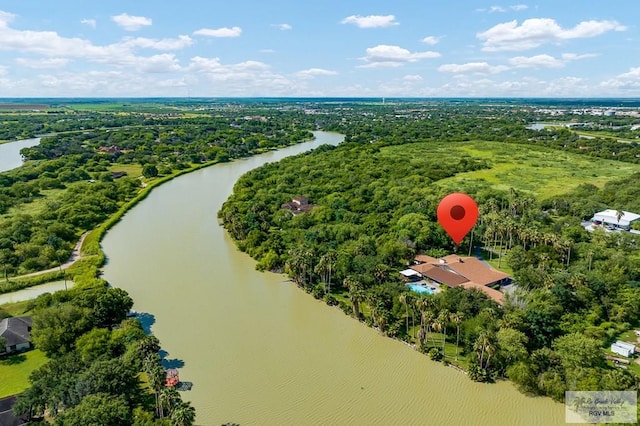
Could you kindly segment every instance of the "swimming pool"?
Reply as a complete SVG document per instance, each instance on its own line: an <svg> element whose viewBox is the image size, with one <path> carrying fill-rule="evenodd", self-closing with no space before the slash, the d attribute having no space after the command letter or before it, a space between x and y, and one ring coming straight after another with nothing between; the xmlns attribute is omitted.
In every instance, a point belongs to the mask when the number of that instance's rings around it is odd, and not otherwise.
<svg viewBox="0 0 640 426"><path fill-rule="evenodd" d="M409 289L413 291L418 293L422 293L431 295L435 292L429 287L419 285L415 284L408 284Z"/></svg>

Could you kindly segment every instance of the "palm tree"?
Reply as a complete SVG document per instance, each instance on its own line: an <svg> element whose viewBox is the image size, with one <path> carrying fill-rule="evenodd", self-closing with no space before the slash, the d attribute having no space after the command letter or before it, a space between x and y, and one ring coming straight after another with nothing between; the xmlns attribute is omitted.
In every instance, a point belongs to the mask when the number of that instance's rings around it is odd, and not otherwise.
<svg viewBox="0 0 640 426"><path fill-rule="evenodd" d="M328 289L329 294L331 290L331 283L332 273L336 265L337 261L338 253L334 250L330 250L323 256L326 258L326 262L328 271L328 277L327 279Z"/></svg>
<svg viewBox="0 0 640 426"><path fill-rule="evenodd" d="M169 386L164 386L160 391L160 403L162 406L167 408L167 412L170 415L174 407L181 401L181 397L176 388Z"/></svg>
<svg viewBox="0 0 640 426"><path fill-rule="evenodd" d="M166 371L159 365L157 365L150 370L152 371L147 371L150 386L154 391L155 395L156 413L158 417L162 418L164 415L162 404L160 404L159 395L161 390L165 384L166 380Z"/></svg>
<svg viewBox="0 0 640 426"><path fill-rule="evenodd" d="M591 271L593 258L595 254L595 251L591 249L587 251L588 265L588 271Z"/></svg>
<svg viewBox="0 0 640 426"><path fill-rule="evenodd" d="M425 344L428 345L428 334L436 318L434 312L429 309L425 311L423 315L424 319L424 323L425 333Z"/></svg>
<svg viewBox="0 0 640 426"><path fill-rule="evenodd" d="M353 313L356 319L361 319L360 307L360 303L364 300L364 293L361 286L360 282L356 279L352 277L348 277L343 280L343 284L349 291L349 295L353 308Z"/></svg>
<svg viewBox="0 0 640 426"><path fill-rule="evenodd" d="M440 316L436 316L435 314L432 314L430 323L435 333L436 332L441 332L442 330L443 324L441 320ZM435 342L435 336L434 338L434 344Z"/></svg>
<svg viewBox="0 0 640 426"><path fill-rule="evenodd" d="M456 347L455 358L457 361L458 357L459 337L460 326L464 318L464 313L460 312L454 312L456 313L451 313L450 318L450 319L456 326Z"/></svg>
<svg viewBox="0 0 640 426"><path fill-rule="evenodd" d="M186 401L180 401L174 408L171 413L170 419L175 426L192 426L195 420L195 408L191 406L190 402Z"/></svg>
<svg viewBox="0 0 640 426"><path fill-rule="evenodd" d="M480 364L479 364L481 368L485 368L484 363L484 356L487 349L491 344L489 335L487 331L483 330L480 333L474 344L474 350L476 350L476 353L480 352L479 356L480 358Z"/></svg>
<svg viewBox="0 0 640 426"><path fill-rule="evenodd" d="M383 284L389 277L389 269L386 265L382 264L377 264L374 269L373 274L378 284Z"/></svg>
<svg viewBox="0 0 640 426"><path fill-rule="evenodd" d="M407 296L408 298L408 293L401 293L399 296L399 301L405 305L406 316L405 317L406 333L408 337L409 335L409 330L408 332L409 322L409 318L408 303Z"/></svg>
<svg viewBox="0 0 640 426"><path fill-rule="evenodd" d="M325 294L328 292L327 285L328 277L328 270L329 270L326 257L324 255L320 257L320 258L314 269L314 272L320 275L321 279L324 284L324 288Z"/></svg>
<svg viewBox="0 0 640 426"><path fill-rule="evenodd" d="M408 304L411 308L410 313L411 311L411 315L412 325L411 323L412 329L416 330L415 329L415 313L414 309L415 301L414 293L410 292L406 292L405 295L406 304Z"/></svg>
<svg viewBox="0 0 640 426"><path fill-rule="evenodd" d="M442 345L442 349L443 357L445 354L445 347L447 331L447 326L449 321L450 315L449 311L447 309L443 309L439 314L438 317L439 321L440 321L443 333Z"/></svg>

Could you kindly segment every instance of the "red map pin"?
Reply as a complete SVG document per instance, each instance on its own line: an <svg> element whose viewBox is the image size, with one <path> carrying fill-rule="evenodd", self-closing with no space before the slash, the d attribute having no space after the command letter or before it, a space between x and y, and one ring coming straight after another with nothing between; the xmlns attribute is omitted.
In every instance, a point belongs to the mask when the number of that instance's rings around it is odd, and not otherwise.
<svg viewBox="0 0 640 426"><path fill-rule="evenodd" d="M476 223L478 216L478 207L475 201L468 195L461 193L452 193L441 200L437 209L437 217L440 224L457 245L459 244Z"/></svg>

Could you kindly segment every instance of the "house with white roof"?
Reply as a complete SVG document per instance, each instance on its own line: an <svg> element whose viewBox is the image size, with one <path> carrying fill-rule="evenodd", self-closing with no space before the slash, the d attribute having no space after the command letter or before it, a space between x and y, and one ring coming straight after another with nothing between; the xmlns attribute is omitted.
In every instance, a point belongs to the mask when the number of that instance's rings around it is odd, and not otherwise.
<svg viewBox="0 0 640 426"><path fill-rule="evenodd" d="M621 341L617 341L612 344L610 350L617 354L625 357L629 357L635 353L635 345Z"/></svg>
<svg viewBox="0 0 640 426"><path fill-rule="evenodd" d="M621 211L610 209L599 212L595 213L591 221L595 226L603 226L616 229L630 230L633 222L640 220L640 215L638 214L626 211Z"/></svg>

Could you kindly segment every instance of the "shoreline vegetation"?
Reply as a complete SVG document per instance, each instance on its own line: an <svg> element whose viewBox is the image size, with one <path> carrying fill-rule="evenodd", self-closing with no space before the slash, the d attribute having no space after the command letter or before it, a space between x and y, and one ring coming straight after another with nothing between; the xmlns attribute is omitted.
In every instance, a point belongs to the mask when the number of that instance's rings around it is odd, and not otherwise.
<svg viewBox="0 0 640 426"><path fill-rule="evenodd" d="M616 246L633 247L631 240L594 232L600 253L592 253L592 237L579 229L579 219L607 203L638 211L631 168L612 175L589 169L597 185L577 184L567 193L546 193L539 183L506 191L495 187L510 176L494 165L511 161L505 151L476 156L489 143L517 149L516 141L543 152L568 152L576 158L600 157L637 164L637 143L621 150L605 139L580 141L565 129L525 130L525 124L545 119L532 111L505 116L492 108L492 129L477 124L487 113L486 108L431 105L407 111L404 105L349 105L351 113L339 106L312 104L306 112L253 104L226 113L226 105L213 108L231 132L222 137L218 127L201 133L209 118L199 114L186 118L142 115L135 120L155 120L172 129L151 124L133 130L128 128L104 130L104 123L118 119L117 115L90 113L103 130L86 130L44 139L45 145L24 150L31 161L17 173L0 174L0 183L9 188L28 183L33 172L47 170L46 183L0 199L0 214L46 198L41 207L70 203L59 192L50 198L46 189L90 190L102 184L126 197L99 200L110 208L107 217L92 217L91 228L81 247L82 258L67 270L16 281L33 285L66 277L78 285L64 294L45 295L21 307L41 318L59 317L82 323L62 343L35 339L52 360L31 389L48 389L62 365L75 365L75 377L116 368L99 355L82 353L82 346L101 341L103 352L124 361L132 370L144 371L130 388L154 389L156 401L142 402L123 388L123 404L142 409L136 412L114 409L123 420L163 418L171 406L159 402L162 381L158 342L146 340L125 317L132 303L126 294L115 294L98 275L105 258L99 243L107 231L157 186L194 170L302 141L309 128L344 133L347 141L339 148L323 147L309 154L266 165L242 177L219 216L239 247L257 260L257 269L285 271L300 288L385 333L409 344L480 382L509 378L525 393L547 395L559 401L570 382L582 391L595 387L637 389L637 378L604 362L602 347L614 337L638 325L638 288L628 284L640 278L630 264L616 257ZM520 290L503 310L477 291L448 290L433 298L418 297L393 278L397 266L406 265L418 251L440 257L453 249L445 235L434 226L434 202L451 188L461 188L476 196L485 216L476 238L510 266ZM68 399L30 389L19 405L22 412L38 415L49 409L64 417L79 416L85 410L109 405L104 389L95 383L88 393ZM59 228L33 245L48 245L49 265L55 264L82 227L74 224ZM319 207L294 217L279 206L302 194ZM9 237L0 235L0 267L27 268L11 252ZM138 167L146 185L133 191L137 177L113 177L120 160ZM85 172L63 176L46 169L47 160L64 169L66 155ZM286 122L297 141L271 146L264 134L277 136ZM110 317L88 310L100 298L116 303ZM444 139L461 149L454 160L430 142ZM603 283L599 274L612 262L620 271L613 284ZM103 346L117 334L130 333L136 345ZM593 308L606 297L622 306L606 314ZM426 152L437 153L439 161L435 166L419 159ZM278 184L256 196L255 190L266 181ZM325 175L318 170L344 171L351 177ZM164 398L194 415L192 406ZM617 183L629 186L606 198ZM385 127L373 125L372 117L385 118ZM403 155L409 168L395 167ZM202 147L193 152L183 140ZM56 327L42 319L39 328ZM393 176L397 188L385 187ZM83 336L90 341L68 345ZM563 170L554 178L570 178ZM250 209L264 214L247 217ZM571 357L572 350L579 352L580 360ZM155 145L174 145L163 150ZM315 114L322 114L321 127Z"/></svg>
<svg viewBox="0 0 640 426"><path fill-rule="evenodd" d="M160 176L154 163L149 175L143 172L146 181L133 197L121 203L117 210L92 230L87 232L79 251L79 258L67 269L30 276L19 277L10 282L6 273L7 267L5 262L5 279L1 289L5 292L11 291L62 278L73 280L77 285L68 291L42 295L34 300L0 307L2 316L30 313L35 317L33 342L44 351L49 361L39 369L38 377L31 375L31 387L19 396L15 411L29 419L41 418L46 412L48 417L57 417L61 421L95 420L96 412L100 412L103 423L129 424L142 421L146 424L193 424L196 412L189 403L183 401L174 389L164 387L166 372L162 365L159 342L151 335L140 334L142 329L136 320L125 319L133 303L123 290L108 287L108 283L100 278L99 271L106 259L99 243L108 230L113 226L132 208L147 197L154 188L184 174L225 161L253 155L313 139L311 132L293 130L295 134L291 140L285 130L278 136L287 142L277 145L265 144L258 146L258 140L254 140L248 149L236 151L234 157L217 150L215 159L180 167L168 175ZM55 384L58 368L75 369L75 374L64 380L78 380L76 387L85 380L83 374L101 374L90 370L102 368L122 379L122 385L116 390L94 383L89 391L69 395ZM113 318L100 320L104 313L92 312L88 308L95 308L96 298L108 299ZM124 332L125 328L130 328L129 343L118 347L109 342L113 337L104 340L106 336ZM65 320L81 322L75 330L72 326L63 336L46 338L57 333L52 330L71 325ZM98 345L101 353L87 357L82 352L81 344ZM123 364L125 370L115 371L117 364L107 364L109 359ZM155 407L149 403L148 392L155 393ZM49 392L42 392L42 386L52 387ZM40 147L29 148L32 156ZM95 176L91 184L99 180L101 176ZM109 333L101 331L106 324ZM16 380L25 380L22 373ZM78 354L81 360L74 360Z"/></svg>

